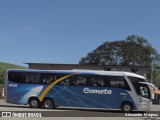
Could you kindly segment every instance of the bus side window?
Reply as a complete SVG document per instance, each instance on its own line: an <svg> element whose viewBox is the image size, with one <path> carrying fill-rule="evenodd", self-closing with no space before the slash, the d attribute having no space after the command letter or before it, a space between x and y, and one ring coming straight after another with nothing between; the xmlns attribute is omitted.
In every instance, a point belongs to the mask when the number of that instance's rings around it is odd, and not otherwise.
<svg viewBox="0 0 160 120"><path fill-rule="evenodd" d="M29 83L36 84L40 82L38 82L40 78L40 75L37 73L27 73L27 77L25 78L27 78L26 82Z"/></svg>
<svg viewBox="0 0 160 120"><path fill-rule="evenodd" d="M130 90L130 88L127 82L124 77L120 76L111 76L110 79L110 83L111 87L122 88L123 89Z"/></svg>
<svg viewBox="0 0 160 120"><path fill-rule="evenodd" d="M96 77L92 77L91 79L92 83L92 86L98 86L95 78Z"/></svg>
<svg viewBox="0 0 160 120"><path fill-rule="evenodd" d="M92 86L92 76L86 76L86 86Z"/></svg>
<svg viewBox="0 0 160 120"><path fill-rule="evenodd" d="M70 85L72 86L76 86L77 85L75 76L74 75L70 81Z"/></svg>
<svg viewBox="0 0 160 120"><path fill-rule="evenodd" d="M82 86L86 85L86 78L82 76L77 76L76 79L76 85Z"/></svg>
<svg viewBox="0 0 160 120"><path fill-rule="evenodd" d="M26 73L18 72L8 72L8 77L9 81L11 81L17 83L25 83L26 81Z"/></svg>
<svg viewBox="0 0 160 120"><path fill-rule="evenodd" d="M104 83L105 81L104 85L105 83L105 87L111 87L110 77L106 76L104 78Z"/></svg>
<svg viewBox="0 0 160 120"><path fill-rule="evenodd" d="M70 81L71 77L70 77L68 78L67 78L61 81L56 84L57 85L69 86L70 84L71 79ZM52 81L55 81L61 78L62 77L66 76L66 74L58 74L60 75L56 74L54 76L54 80Z"/></svg>
<svg viewBox="0 0 160 120"><path fill-rule="evenodd" d="M104 80L102 76L93 76L92 78L91 76L92 86L94 86L103 87L104 85Z"/></svg>
<svg viewBox="0 0 160 120"><path fill-rule="evenodd" d="M41 76L39 83L44 84L51 84L54 80L55 82L55 75L52 74L42 73Z"/></svg>
<svg viewBox="0 0 160 120"><path fill-rule="evenodd" d="M70 76L69 84L72 86L87 86L89 84L88 81L88 77L84 75L76 75L71 77Z"/></svg>
<svg viewBox="0 0 160 120"><path fill-rule="evenodd" d="M68 78L64 80L59 83L59 85L69 86L70 84L70 79Z"/></svg>
<svg viewBox="0 0 160 120"><path fill-rule="evenodd" d="M111 87L118 87L118 83L117 78L118 77L112 76L111 75L110 80Z"/></svg>

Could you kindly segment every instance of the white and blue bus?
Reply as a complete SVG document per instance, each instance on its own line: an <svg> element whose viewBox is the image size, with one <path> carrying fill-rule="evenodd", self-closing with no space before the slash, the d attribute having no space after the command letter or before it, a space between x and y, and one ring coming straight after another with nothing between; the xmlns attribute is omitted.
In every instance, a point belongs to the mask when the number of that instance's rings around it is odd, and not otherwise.
<svg viewBox="0 0 160 120"><path fill-rule="evenodd" d="M30 70L32 69L22 70L11 69L6 71L6 79L5 83L6 95L5 100L7 103L20 104L25 104L23 105L29 104L30 107L34 108L38 108L42 107L50 109L57 107L91 108L95 108L97 109L101 108L110 109L120 109L123 111L130 111L135 110L146 111L150 110L152 101L151 100L151 94L150 85L143 76L127 72L109 71L104 71L82 70Z"/></svg>

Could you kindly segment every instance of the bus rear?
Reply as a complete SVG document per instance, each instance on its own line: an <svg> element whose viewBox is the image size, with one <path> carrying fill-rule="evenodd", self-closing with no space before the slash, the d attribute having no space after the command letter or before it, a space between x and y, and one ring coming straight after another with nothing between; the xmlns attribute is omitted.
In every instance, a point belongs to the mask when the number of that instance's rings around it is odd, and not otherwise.
<svg viewBox="0 0 160 120"><path fill-rule="evenodd" d="M39 80L38 76L39 75L34 72L31 72L31 70L7 70L6 73L6 78L5 82L6 94L5 101L8 103L18 104L22 104L27 105L29 97L33 96L37 96L38 97L40 93L40 90L41 92L46 85L47 87L47 83L43 83Z"/></svg>

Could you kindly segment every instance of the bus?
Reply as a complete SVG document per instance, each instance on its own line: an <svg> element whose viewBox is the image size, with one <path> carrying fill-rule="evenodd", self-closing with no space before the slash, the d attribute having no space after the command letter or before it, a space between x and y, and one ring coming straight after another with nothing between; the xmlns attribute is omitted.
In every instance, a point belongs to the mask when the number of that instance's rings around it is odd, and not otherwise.
<svg viewBox="0 0 160 120"><path fill-rule="evenodd" d="M33 108L39 108L44 107L42 108L50 109L58 107L64 107L85 108L90 109L88 108L99 109L118 109L127 112L134 110L149 111L152 105L151 92L150 88L151 84L147 82L147 80L142 76L128 72L113 71L79 70L34 70L30 69L22 70L14 69L10 69L6 71L5 90L6 93L5 100L7 103L28 105Z"/></svg>

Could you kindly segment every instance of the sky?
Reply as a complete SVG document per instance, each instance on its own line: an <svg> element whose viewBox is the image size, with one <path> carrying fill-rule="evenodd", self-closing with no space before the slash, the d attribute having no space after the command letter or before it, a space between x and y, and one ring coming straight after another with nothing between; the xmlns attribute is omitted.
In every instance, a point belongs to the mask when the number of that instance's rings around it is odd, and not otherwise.
<svg viewBox="0 0 160 120"><path fill-rule="evenodd" d="M5 62L20 65L27 66L23 63L52 63L73 64L77 64L82 57L86 56L88 52L90 52L106 41L125 40L127 36L133 34L141 36L147 39L150 44L160 53L160 0L0 0L0 62Z"/></svg>

